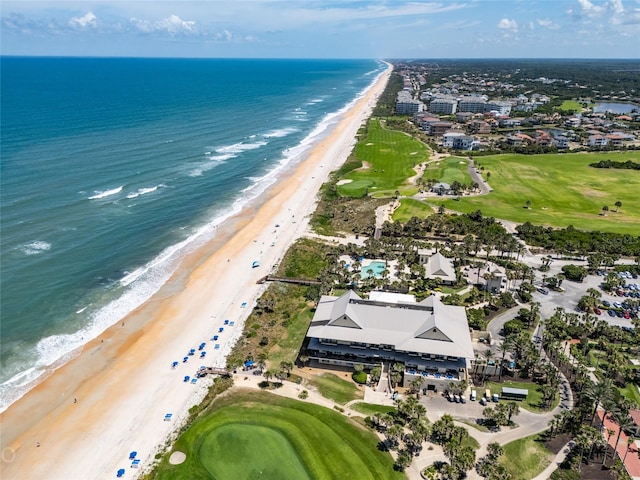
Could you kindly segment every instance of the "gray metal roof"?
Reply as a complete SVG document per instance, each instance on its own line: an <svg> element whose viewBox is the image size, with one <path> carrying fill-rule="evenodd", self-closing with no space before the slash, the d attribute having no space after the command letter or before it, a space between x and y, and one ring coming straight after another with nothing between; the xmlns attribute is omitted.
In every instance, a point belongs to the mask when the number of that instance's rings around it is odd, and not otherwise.
<svg viewBox="0 0 640 480"><path fill-rule="evenodd" d="M463 307L445 305L439 300L432 296L416 304L396 304L362 299L351 290L341 296L322 296L307 334L311 338L328 339L346 342L355 342L374 345L393 345L395 350L428 354L468 358L474 358L474 354L465 311Z"/></svg>
<svg viewBox="0 0 640 480"><path fill-rule="evenodd" d="M450 260L444 257L439 251L430 257L425 267L427 278L433 278L438 277L446 280L455 282L456 278L455 270Z"/></svg>

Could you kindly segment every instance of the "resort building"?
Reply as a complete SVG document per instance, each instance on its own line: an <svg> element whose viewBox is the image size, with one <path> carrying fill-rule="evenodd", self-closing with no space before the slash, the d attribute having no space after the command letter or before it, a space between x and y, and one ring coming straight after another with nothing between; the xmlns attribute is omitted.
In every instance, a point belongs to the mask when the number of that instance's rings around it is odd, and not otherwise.
<svg viewBox="0 0 640 480"><path fill-rule="evenodd" d="M437 252L432 255L427 257L421 254L418 250L420 263L424 264L426 272L425 277L431 279L438 280L445 285L454 285L456 282L456 276L455 269L451 260L445 257L439 252Z"/></svg>
<svg viewBox="0 0 640 480"><path fill-rule="evenodd" d="M444 389L452 381L459 381L467 379L467 370L474 358L471 337L464 307L445 305L433 295L420 302L407 301L406 295L398 296L388 293L383 297L374 295L366 301L350 290L341 296L322 296L307 333L307 357L321 364L351 367L358 363L368 368L382 365L385 369L389 364L400 363L405 367L403 385L408 386L414 378L422 379L421 388L434 389Z"/></svg>
<svg viewBox="0 0 640 480"><path fill-rule="evenodd" d="M491 262L489 262L486 266L470 268L465 268L464 276L466 277L469 283L475 285L482 290L492 293L504 293L507 289L508 283L508 279L504 268Z"/></svg>
<svg viewBox="0 0 640 480"><path fill-rule="evenodd" d="M434 113L451 114L456 113L457 105L457 100L453 98L434 98L429 104L429 111Z"/></svg>

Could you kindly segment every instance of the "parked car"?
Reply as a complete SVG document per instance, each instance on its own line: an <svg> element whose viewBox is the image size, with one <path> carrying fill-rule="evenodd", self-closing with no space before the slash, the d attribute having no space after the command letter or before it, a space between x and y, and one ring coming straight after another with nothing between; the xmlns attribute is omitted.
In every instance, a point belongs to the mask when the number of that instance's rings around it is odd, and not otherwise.
<svg viewBox="0 0 640 480"><path fill-rule="evenodd" d="M596 313L594 314L601 315L602 311L600 309L596 308L595 308L594 312Z"/></svg>
<svg viewBox="0 0 640 480"><path fill-rule="evenodd" d="M538 288L537 291L542 294L547 295L549 294L549 291L547 289L543 288Z"/></svg>
<svg viewBox="0 0 640 480"><path fill-rule="evenodd" d="M610 307L611 305L611 303L609 301L605 300L603 300L602 303L605 307Z"/></svg>
<svg viewBox="0 0 640 480"><path fill-rule="evenodd" d="M614 317L616 315L615 311L611 310L608 310L608 314L612 317Z"/></svg>

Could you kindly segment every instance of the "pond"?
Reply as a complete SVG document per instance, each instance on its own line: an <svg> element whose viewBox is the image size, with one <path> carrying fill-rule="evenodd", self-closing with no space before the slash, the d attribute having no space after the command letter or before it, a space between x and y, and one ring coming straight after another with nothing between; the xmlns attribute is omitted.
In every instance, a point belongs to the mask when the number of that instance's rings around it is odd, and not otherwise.
<svg viewBox="0 0 640 480"><path fill-rule="evenodd" d="M602 102L601 103L597 103L593 109L594 112L610 112L616 114L623 114L632 112L635 109L640 111L640 106L628 103Z"/></svg>

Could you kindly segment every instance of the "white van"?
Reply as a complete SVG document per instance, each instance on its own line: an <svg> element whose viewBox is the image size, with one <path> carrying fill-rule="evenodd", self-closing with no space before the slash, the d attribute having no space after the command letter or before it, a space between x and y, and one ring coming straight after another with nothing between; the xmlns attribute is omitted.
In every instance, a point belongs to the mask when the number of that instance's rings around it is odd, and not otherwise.
<svg viewBox="0 0 640 480"><path fill-rule="evenodd" d="M477 395L477 394L476 390L471 390L470 400L472 401L476 401Z"/></svg>

